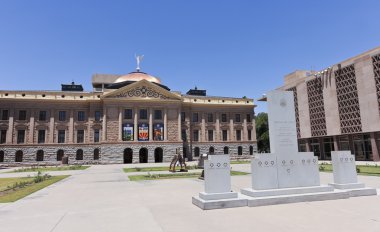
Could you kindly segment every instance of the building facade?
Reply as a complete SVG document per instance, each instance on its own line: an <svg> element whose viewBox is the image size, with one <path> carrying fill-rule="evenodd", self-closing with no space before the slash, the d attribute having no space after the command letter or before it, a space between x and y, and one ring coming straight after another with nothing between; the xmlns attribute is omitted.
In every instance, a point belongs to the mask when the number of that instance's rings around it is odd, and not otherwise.
<svg viewBox="0 0 380 232"><path fill-rule="evenodd" d="M300 151L312 151L321 159L331 159L331 151L338 150L351 150L352 154L355 154L357 160L379 161L380 134L380 47L376 48L326 68L318 72L312 71L296 71L284 77L285 84L279 89L293 91L295 102L296 120Z"/></svg>
<svg viewBox="0 0 380 232"><path fill-rule="evenodd" d="M178 148L188 160L196 159L203 153L220 153L229 154L233 158L248 158L257 151L253 99L207 96L205 90L194 89L185 94L171 90L161 83L160 79L138 70L126 75L95 74L92 79L93 92L84 92L81 85L62 85L62 91L0 91L0 165L31 164L60 164L63 157L68 157L69 163L127 163L170 162Z"/></svg>

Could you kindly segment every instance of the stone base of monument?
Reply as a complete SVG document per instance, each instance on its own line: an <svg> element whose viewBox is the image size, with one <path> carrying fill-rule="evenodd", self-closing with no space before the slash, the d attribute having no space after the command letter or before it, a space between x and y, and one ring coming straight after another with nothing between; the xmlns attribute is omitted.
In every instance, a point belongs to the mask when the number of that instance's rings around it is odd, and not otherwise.
<svg viewBox="0 0 380 232"><path fill-rule="evenodd" d="M253 197L262 197L275 196L286 195L299 194L314 193L327 192L331 192L335 189L331 186L323 185L325 186L315 186L307 187L287 188L273 189L261 190L257 190L250 188L246 188L241 190L241 193L248 196Z"/></svg>
<svg viewBox="0 0 380 232"><path fill-rule="evenodd" d="M375 188L365 187L365 184L363 183L356 183L342 184L330 183L329 185L337 189L339 189L347 191L351 197L366 196L377 195L377 191Z"/></svg>
<svg viewBox="0 0 380 232"><path fill-rule="evenodd" d="M199 197L193 197L192 199L192 203L202 209L205 210L217 209L228 208L240 207L247 206L247 198L242 196L239 194L235 192L217 193L207 193L201 192L200 194L199 192Z"/></svg>
<svg viewBox="0 0 380 232"><path fill-rule="evenodd" d="M258 197L248 197L248 206L253 207L271 205L281 204L296 203L301 202L322 201L329 200L346 199L350 197L350 195L347 191L343 190L321 191L319 192L298 193L290 194L283 194L287 191L292 192L301 191L301 192L306 190L303 188L296 188L293 190L288 189L285 191L280 191L283 189L274 189L279 191L279 195L273 195ZM329 188L324 188L326 190ZM309 188L306 192L310 190ZM274 192L269 193L273 194Z"/></svg>

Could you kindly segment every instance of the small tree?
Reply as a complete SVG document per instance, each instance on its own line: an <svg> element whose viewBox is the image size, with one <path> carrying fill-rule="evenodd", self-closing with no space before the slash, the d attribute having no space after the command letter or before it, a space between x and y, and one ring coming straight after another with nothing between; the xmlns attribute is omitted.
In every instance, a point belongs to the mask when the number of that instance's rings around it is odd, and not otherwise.
<svg viewBox="0 0 380 232"><path fill-rule="evenodd" d="M268 117L267 113L262 112L257 115L255 120L256 126L257 142L258 148L258 152L270 152L269 135Z"/></svg>

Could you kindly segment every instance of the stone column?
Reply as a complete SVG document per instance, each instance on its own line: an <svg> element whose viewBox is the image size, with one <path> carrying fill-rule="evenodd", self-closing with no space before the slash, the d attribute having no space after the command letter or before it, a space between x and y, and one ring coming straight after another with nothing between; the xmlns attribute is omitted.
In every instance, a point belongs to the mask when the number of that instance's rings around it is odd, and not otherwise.
<svg viewBox="0 0 380 232"><path fill-rule="evenodd" d="M119 142L122 141L122 111L121 107L119 107L118 124L118 140Z"/></svg>
<svg viewBox="0 0 380 232"><path fill-rule="evenodd" d="M14 109L11 109L9 113L9 121L7 133L6 143L8 144L12 144L13 142L13 136L14 120Z"/></svg>
<svg viewBox="0 0 380 232"><path fill-rule="evenodd" d="M136 107L133 109L134 113L134 141L138 141L138 118L137 109Z"/></svg>
<svg viewBox="0 0 380 232"><path fill-rule="evenodd" d="M182 120L181 115L181 111L179 108L178 113L178 141L181 142L182 140L182 132L181 128Z"/></svg>
<svg viewBox="0 0 380 232"><path fill-rule="evenodd" d="M164 112L164 141L168 141L168 137L167 139L168 133L167 134L168 130L167 115L167 110L165 107Z"/></svg>
<svg viewBox="0 0 380 232"><path fill-rule="evenodd" d="M206 142L206 130L205 119L204 115L205 115L202 111L201 113L201 134L200 138L201 136L200 141L202 142Z"/></svg>
<svg viewBox="0 0 380 232"><path fill-rule="evenodd" d="M371 142L372 152L373 161L380 161L380 159L378 149L376 142L376 137L374 132L371 132L370 135Z"/></svg>
<svg viewBox="0 0 380 232"><path fill-rule="evenodd" d="M218 113L216 113L216 123L215 121L216 128L216 132L215 141L217 142L221 141L220 136L220 114Z"/></svg>
<svg viewBox="0 0 380 232"><path fill-rule="evenodd" d="M230 118L230 136L229 141L235 141L234 136L234 129L233 120L234 119Z"/></svg>
<svg viewBox="0 0 380 232"><path fill-rule="evenodd" d="M339 151L338 139L337 136L333 136L334 147L334 151Z"/></svg>
<svg viewBox="0 0 380 232"><path fill-rule="evenodd" d="M102 140L104 143L107 139L106 133L107 131L107 111L106 107L103 107L103 115L102 130Z"/></svg>
<svg viewBox="0 0 380 232"><path fill-rule="evenodd" d="M243 123L243 133L242 140L244 141L248 141L248 131L247 124L247 120L248 119L244 118Z"/></svg>
<svg viewBox="0 0 380 232"><path fill-rule="evenodd" d="M31 112L29 124L29 132L28 141L25 143L33 144L34 142L34 134L35 118L35 111L33 110L31 110Z"/></svg>
<svg viewBox="0 0 380 232"><path fill-rule="evenodd" d="M153 141L153 112L152 114L153 109L151 108L149 108L149 141Z"/></svg>
<svg viewBox="0 0 380 232"><path fill-rule="evenodd" d="M305 139L306 151L306 152L310 152L311 151L310 146L309 139Z"/></svg>
<svg viewBox="0 0 380 232"><path fill-rule="evenodd" d="M69 128L69 143L74 143L74 110L70 110Z"/></svg>
<svg viewBox="0 0 380 232"><path fill-rule="evenodd" d="M54 131L55 115L55 111L53 110L51 110L50 113L49 131L49 134L48 143L54 143Z"/></svg>

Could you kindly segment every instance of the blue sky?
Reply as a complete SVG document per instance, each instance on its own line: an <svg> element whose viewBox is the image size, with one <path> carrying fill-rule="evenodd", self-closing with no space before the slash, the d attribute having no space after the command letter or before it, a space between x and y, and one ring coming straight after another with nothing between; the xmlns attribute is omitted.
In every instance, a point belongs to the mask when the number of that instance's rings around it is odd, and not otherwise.
<svg viewBox="0 0 380 232"><path fill-rule="evenodd" d="M267 91L282 85L284 75L298 69L321 69L380 45L380 1L376 0L307 1L303 0L272 1L210 0L154 0L126 1L43 0L0 0L0 89L18 90L59 90L61 83L69 83L73 81L83 84L86 90L91 90L91 76L95 73L125 74L135 70L134 53L145 55L142 65L142 71L161 78L162 82L174 90L185 92L196 85L202 89L207 89L209 95L258 98ZM265 104L258 103L257 113L266 110Z"/></svg>

